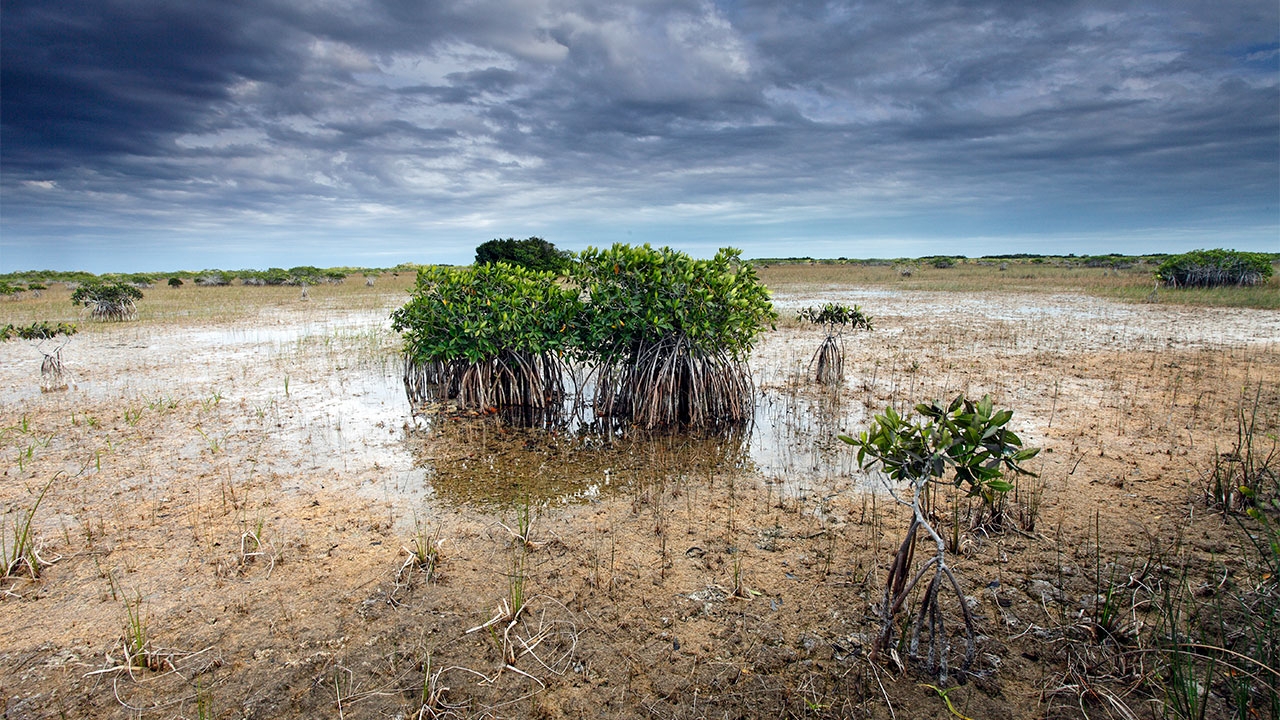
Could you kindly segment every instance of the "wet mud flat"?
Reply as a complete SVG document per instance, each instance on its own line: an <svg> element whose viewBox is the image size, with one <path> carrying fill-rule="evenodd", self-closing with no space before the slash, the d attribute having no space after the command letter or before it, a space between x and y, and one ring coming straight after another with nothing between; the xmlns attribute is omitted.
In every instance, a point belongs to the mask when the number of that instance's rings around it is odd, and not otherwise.
<svg viewBox="0 0 1280 720"><path fill-rule="evenodd" d="M1105 717L1121 701L1137 717L1161 717L1160 703L1136 690L1141 654L1089 634L1100 568L1130 584L1124 622L1135 633L1159 621L1141 595L1174 581L1220 588L1224 566L1244 577L1255 560L1233 524L1204 506L1204 473L1235 442L1240 409L1253 402L1265 427L1280 425L1280 317L1272 312L1121 304L1080 296L871 291L811 286L775 293L780 313L823 302L856 302L876 319L876 331L847 337L844 385L824 390L806 379L819 331L785 322L763 338L750 361L759 396L753 427L734 436L625 438L518 428L485 419L414 417L401 387L398 342L385 317L403 297L388 292L384 310L347 311L313 302L265 306L249 318L181 324L124 323L77 335L63 352L73 385L66 392L39 392L39 355L23 343L0 344L0 497L9 533L44 491L31 525L45 564L38 578L5 579L0 607L0 685L6 717L345 717L954 717L912 659L869 661L883 577L907 517L834 435L860 431L877 411L956 394L993 394L1027 443L1044 448L1020 494L1034 520L1004 532L960 528L954 562L981 633L973 675L946 696L968 717ZM943 497L943 508L968 511L963 498Z"/></svg>

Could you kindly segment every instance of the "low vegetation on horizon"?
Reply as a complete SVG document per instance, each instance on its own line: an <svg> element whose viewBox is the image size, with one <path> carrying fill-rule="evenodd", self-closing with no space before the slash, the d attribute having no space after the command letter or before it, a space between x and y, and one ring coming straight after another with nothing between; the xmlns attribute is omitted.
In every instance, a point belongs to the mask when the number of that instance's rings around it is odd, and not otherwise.
<svg viewBox="0 0 1280 720"><path fill-rule="evenodd" d="M1176 254L1045 255L1026 253L992 255L970 258L962 255L907 258L752 258L745 260L758 268L763 282L770 287L812 283L890 286L900 290L1078 292L1130 302L1169 302L1193 305L1280 309L1280 283L1273 269L1280 264L1280 253L1254 253L1218 249ZM405 262L391 267L377 268L346 266L226 270L213 269L139 273L105 273L98 275L85 271L29 270L0 274L0 298L45 291L51 283L124 282L143 289L166 285L174 291L186 287L339 285L354 277L369 285L383 276L414 275L429 263ZM526 256L542 261L554 255L563 259L564 253L540 238L492 240L477 247L477 262L517 261Z"/></svg>

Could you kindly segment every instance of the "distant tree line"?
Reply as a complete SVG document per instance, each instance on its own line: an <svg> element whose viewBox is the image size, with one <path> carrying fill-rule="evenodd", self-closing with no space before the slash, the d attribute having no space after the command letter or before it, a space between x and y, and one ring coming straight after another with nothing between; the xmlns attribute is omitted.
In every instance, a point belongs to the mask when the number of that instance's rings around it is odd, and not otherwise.
<svg viewBox="0 0 1280 720"><path fill-rule="evenodd" d="M758 266L778 264L854 265L873 267L913 266L946 269L962 265L992 265L1003 262L1012 262L1121 270L1141 266L1157 266L1157 279L1170 286L1200 286L1223 280L1226 284L1245 285L1264 282L1272 276L1274 264L1280 263L1280 253L1251 253L1228 250L1199 250L1181 255L1158 253L1141 255L1105 254L1096 255L1016 253L993 254L972 258L962 255L939 255L910 258L815 258L811 257L757 258L747 261ZM371 278L385 274L416 273L421 264L407 262L386 268L298 266L286 269L282 268L227 270L213 269L147 273L106 273L99 275L83 271L31 270L0 274L0 298L46 290L50 282L74 285L96 282L121 282L143 289L164 283L175 289L190 284L201 286L224 286L237 282L249 286L315 285L340 283L355 274ZM564 273L570 255L540 237L510 238L486 241L475 249L475 263L479 265L503 262L532 270Z"/></svg>
<svg viewBox="0 0 1280 720"><path fill-rule="evenodd" d="M1069 267L1102 268L1120 270L1146 265L1164 267L1155 271L1162 281L1175 267L1196 266L1199 270L1176 283L1183 286L1213 277L1231 277L1230 268L1252 270L1241 275L1244 281L1231 280L1228 284L1249 284L1266 281L1274 272L1268 269L1280 262L1280 253L1254 253L1229 250L1200 250L1179 255L1160 253L1133 255L1111 253L1098 255L1015 253L983 255L975 259L962 255L938 256L924 256L916 258L836 258L786 257L756 258L750 261L758 265L816 264L821 265L854 265L871 267L912 266L931 266L942 270L962 264L993 265L999 262L1021 262Z"/></svg>
<svg viewBox="0 0 1280 720"><path fill-rule="evenodd" d="M158 284L166 284L175 288L190 284L202 286L225 286L237 281L244 285L256 286L336 284L355 274L376 277L382 274L415 273L420 265L413 263L402 263L396 266L383 268L349 267L320 268L313 266L299 266L287 269L282 268L227 270L217 269L189 270L149 273L104 273L99 275L84 271L32 270L0 274L0 295L15 293L30 289L46 289L48 283L62 283L74 286L93 283L124 283L144 290Z"/></svg>
<svg viewBox="0 0 1280 720"><path fill-rule="evenodd" d="M280 268L270 268L265 271L248 271L239 273L243 285L291 286L329 284L341 284L349 274L345 271L337 269L323 270L313 266L299 266L287 270Z"/></svg>

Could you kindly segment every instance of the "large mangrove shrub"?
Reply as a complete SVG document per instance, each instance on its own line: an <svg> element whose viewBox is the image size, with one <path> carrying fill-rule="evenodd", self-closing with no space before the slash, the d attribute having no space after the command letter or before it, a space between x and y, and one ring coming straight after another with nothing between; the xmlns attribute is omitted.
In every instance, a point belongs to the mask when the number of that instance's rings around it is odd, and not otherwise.
<svg viewBox="0 0 1280 720"><path fill-rule="evenodd" d="M134 285L122 282L107 282L95 281L82 284L71 294L71 303L89 308L91 316L95 319L105 321L123 321L136 318L136 301L143 298L143 292Z"/></svg>
<svg viewBox="0 0 1280 720"><path fill-rule="evenodd" d="M410 301L392 314L393 328L404 335L406 389L412 402L454 400L459 407L482 410L514 406L536 409L552 408L564 400L564 352L572 336L570 326L580 309L576 291L559 286L555 275L501 263L466 267L421 267Z"/></svg>
<svg viewBox="0 0 1280 720"><path fill-rule="evenodd" d="M1007 427L1014 412L995 409L989 395L976 402L960 394L947 406L936 402L916 405L917 417L900 417L891 407L875 417L871 427L856 438L840 435L841 439L857 448L857 460L863 468L879 464L887 475L889 491L896 502L910 508L912 514L908 529L890 566L880 608L882 627L872 649L872 658L894 646L895 620L922 581L926 581L916 608L903 628L905 655L919 657L920 633L928 633L927 661L931 672L944 678L948 675L949 641L939 595L948 587L953 591L965 628L965 649L961 672L968 671L974 656L975 630L971 612L959 583L948 562L945 541L932 524L930 483L949 482L994 509L1002 507L1004 495L1014 487L1005 478L1006 473L1031 474L1020 465L1038 454L1037 448L1024 448L1021 439ZM914 552L921 529L934 544L934 553L917 569L913 569Z"/></svg>
<svg viewBox="0 0 1280 720"><path fill-rule="evenodd" d="M1169 287L1214 287L1231 285L1248 286L1259 284L1272 276L1273 270L1269 256L1265 254L1219 249L1209 250L1198 250L1170 257L1163 261L1156 271L1157 278Z"/></svg>
<svg viewBox="0 0 1280 720"><path fill-rule="evenodd" d="M815 380L820 383L830 385L839 384L843 380L844 344L843 335L846 330L873 329L870 317L864 314L858 306L851 307L839 304L827 303L820 308L811 307L801 310L796 318L800 321L822 326L825 332L824 340L811 361L810 366L815 372Z"/></svg>
<svg viewBox="0 0 1280 720"><path fill-rule="evenodd" d="M476 265L502 262L523 267L527 269L562 273L568 266L570 261L567 253L556 249L552 243L537 237L530 237L522 240L516 240L512 238L491 240L477 246L475 260Z"/></svg>
<svg viewBox="0 0 1280 720"><path fill-rule="evenodd" d="M576 341L579 355L594 367L594 405L598 414L647 429L677 426L707 427L741 423L752 415L753 386L744 361L758 334L776 319L768 292L749 263L741 262L738 249L723 248L710 260L698 260L671 248L634 247L617 243L608 250L590 248L578 254L569 274L581 288L585 303Z"/></svg>

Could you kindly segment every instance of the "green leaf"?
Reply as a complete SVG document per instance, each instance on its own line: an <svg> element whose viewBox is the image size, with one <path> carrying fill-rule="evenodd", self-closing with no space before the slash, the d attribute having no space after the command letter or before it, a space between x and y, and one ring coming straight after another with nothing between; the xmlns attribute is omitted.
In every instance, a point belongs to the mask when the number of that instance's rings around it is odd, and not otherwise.
<svg viewBox="0 0 1280 720"><path fill-rule="evenodd" d="M985 419L991 417L993 406L993 402L991 396L987 393L979 402L976 409L979 416ZM1010 417L1012 414L1010 411Z"/></svg>

